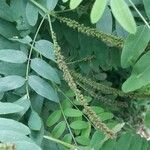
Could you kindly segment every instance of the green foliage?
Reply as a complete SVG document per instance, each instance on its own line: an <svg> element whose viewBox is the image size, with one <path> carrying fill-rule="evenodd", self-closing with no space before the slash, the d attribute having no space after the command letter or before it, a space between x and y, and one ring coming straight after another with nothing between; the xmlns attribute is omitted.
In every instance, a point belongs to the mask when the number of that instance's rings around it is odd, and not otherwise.
<svg viewBox="0 0 150 150"><path fill-rule="evenodd" d="M51 135L52 133L52 137L53 135L55 138L59 138L63 133L65 131L66 125L65 121L61 121L63 122L59 122L52 131Z"/></svg>
<svg viewBox="0 0 150 150"><path fill-rule="evenodd" d="M12 75L8 76L0 78L0 91L3 92L9 91L20 87L24 85L25 81L26 80L22 77L17 75Z"/></svg>
<svg viewBox="0 0 150 150"><path fill-rule="evenodd" d="M132 34L128 36L126 40L125 41L124 46L121 57L121 64L123 68L126 68L135 64L135 63L139 57L144 51L150 39L150 32L148 27L146 26L139 26L137 29L137 30L136 34L132 35Z"/></svg>
<svg viewBox="0 0 150 150"><path fill-rule="evenodd" d="M146 150L150 149L148 128L150 128L150 113L149 109L150 79L150 54L149 50L150 30L149 22L150 14L150 5L149 0L135 0L131 1L121 0L110 0L110 4L107 0L94 0L90 1L82 0L28 0L24 1L16 0L1 0L0 5L0 116L0 149L20 150L33 149L39 150L44 149L64 150L68 149L85 150L113 150ZM145 134L141 133L141 129ZM122 87L122 92L119 87Z"/></svg>
<svg viewBox="0 0 150 150"><path fill-rule="evenodd" d="M32 3L28 2L26 6L26 15L28 23L32 26L33 26L37 23L38 17L38 10L37 9Z"/></svg>
<svg viewBox="0 0 150 150"><path fill-rule="evenodd" d="M100 149L102 150L105 149L103 150L107 149L107 150L111 149L115 149L115 150L120 149L127 150L125 149L134 150L138 148L140 150L142 150L145 146L145 148L149 148L149 145L146 146L145 143L146 141L145 140L140 138L141 137L137 135L133 135L129 133L125 133L127 134L123 134L117 141L113 140L112 141L110 140L106 141L101 147ZM95 144L96 150L97 148L98 149Z"/></svg>
<svg viewBox="0 0 150 150"><path fill-rule="evenodd" d="M97 31L102 31L106 33L111 34L112 32L112 15L110 10L109 7L106 7L104 12L102 16L98 21L96 24L96 27ZM108 23L109 21L109 25Z"/></svg>
<svg viewBox="0 0 150 150"><path fill-rule="evenodd" d="M58 0L54 0L48 1L50 0L44 0L46 1L42 3L45 3L47 9L50 11L54 10L54 9L56 6L58 2Z"/></svg>
<svg viewBox="0 0 150 150"><path fill-rule="evenodd" d="M65 116L70 117L81 117L82 116L82 112L79 110L74 109L70 108L66 108L64 111Z"/></svg>
<svg viewBox="0 0 150 150"><path fill-rule="evenodd" d="M77 8L79 5L83 0L70 0L70 8L73 9Z"/></svg>
<svg viewBox="0 0 150 150"><path fill-rule="evenodd" d="M53 125L58 122L61 116L61 112L59 109L58 111L54 111L49 117L48 116L47 123L46 122L47 126L51 127Z"/></svg>
<svg viewBox="0 0 150 150"><path fill-rule="evenodd" d="M122 26L124 29L130 33L134 34L136 31L136 25L133 17L130 10L127 5L124 1L125 0L111 0L110 3L112 10L113 14L117 20Z"/></svg>
<svg viewBox="0 0 150 150"><path fill-rule="evenodd" d="M27 56L22 52L18 50L8 50L10 49L6 50L8 49L3 50L3 48L0 52L0 60L3 61L4 61L12 63L23 63L27 61Z"/></svg>
<svg viewBox="0 0 150 150"><path fill-rule="evenodd" d="M103 13L107 3L107 0L101 0L103 1L96 0L95 1L92 8L91 15L90 13L91 21L92 23L96 23L101 17Z"/></svg>
<svg viewBox="0 0 150 150"><path fill-rule="evenodd" d="M146 13L148 17L149 19L150 17L150 10L149 9L150 1L146 0L143 0L144 5Z"/></svg>
<svg viewBox="0 0 150 150"><path fill-rule="evenodd" d="M35 75L31 75L30 77L29 75L29 79L28 81L31 88L38 94L50 100L58 102L56 101L58 101L58 97L56 92L55 91L48 83L49 82L47 82L41 78Z"/></svg>
<svg viewBox="0 0 150 150"><path fill-rule="evenodd" d="M86 122L82 121L78 120L80 121L75 121L70 124L70 127L75 130L80 130L84 129L88 127L88 124Z"/></svg>
<svg viewBox="0 0 150 150"><path fill-rule="evenodd" d="M25 135L29 135L31 132L29 128L23 124L14 120L10 119L2 118L0 118L0 122L1 120L0 124L0 128L1 132L3 130L12 130L16 132L21 133Z"/></svg>
<svg viewBox="0 0 150 150"><path fill-rule="evenodd" d="M50 42L46 40L40 40L36 42L35 45L35 50L42 55L47 58L51 60L55 61L55 58L53 48L53 44Z"/></svg>
<svg viewBox="0 0 150 150"><path fill-rule="evenodd" d="M150 116L150 110L148 109L145 116L144 121L144 125L149 128L150 128L150 118L149 120Z"/></svg>
<svg viewBox="0 0 150 150"><path fill-rule="evenodd" d="M32 111L29 118L28 123L28 127L29 125L30 129L37 131L39 131L40 130L42 126L41 119L37 112L36 113L33 109Z"/></svg>
<svg viewBox="0 0 150 150"><path fill-rule="evenodd" d="M59 83L60 85L60 80L58 75L55 69L53 68L47 63L43 60L38 58L34 58L36 59L32 59L31 62L31 68L38 74L44 78L45 78L52 81L53 82Z"/></svg>
<svg viewBox="0 0 150 150"><path fill-rule="evenodd" d="M1 116L3 114L8 114L15 113L23 111L23 107L19 106L19 105L7 102L4 103L0 102L1 106L0 111Z"/></svg>
<svg viewBox="0 0 150 150"><path fill-rule="evenodd" d="M131 75L124 83L122 87L122 88L124 92L128 92L136 90L142 88L144 86L148 85L150 83L149 78L149 64L150 52L148 52L142 56L137 63L133 66L133 70Z"/></svg>

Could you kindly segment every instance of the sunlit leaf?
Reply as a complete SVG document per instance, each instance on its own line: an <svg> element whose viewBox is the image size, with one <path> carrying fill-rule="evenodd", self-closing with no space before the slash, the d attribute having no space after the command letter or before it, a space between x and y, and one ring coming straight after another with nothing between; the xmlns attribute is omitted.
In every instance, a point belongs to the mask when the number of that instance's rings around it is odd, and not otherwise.
<svg viewBox="0 0 150 150"><path fill-rule="evenodd" d="M68 1L69 0L62 0L64 3Z"/></svg>
<svg viewBox="0 0 150 150"><path fill-rule="evenodd" d="M81 0L70 0L70 8L73 9L74 9L79 6L79 4L83 1Z"/></svg>
<svg viewBox="0 0 150 150"><path fill-rule="evenodd" d="M96 23L101 17L102 16L106 6L107 2L107 0L95 0L95 1L92 8L90 16L91 20L92 23Z"/></svg>
<svg viewBox="0 0 150 150"><path fill-rule="evenodd" d="M116 19L121 25L124 29L130 33L134 34L136 31L136 24L134 20L133 16L128 6L124 0L111 0L110 3L110 4L112 11L113 14Z"/></svg>

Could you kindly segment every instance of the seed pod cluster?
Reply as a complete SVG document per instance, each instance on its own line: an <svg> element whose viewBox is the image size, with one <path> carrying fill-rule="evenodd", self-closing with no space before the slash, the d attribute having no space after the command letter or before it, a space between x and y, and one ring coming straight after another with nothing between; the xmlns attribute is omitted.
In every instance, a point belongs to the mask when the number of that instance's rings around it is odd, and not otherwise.
<svg viewBox="0 0 150 150"><path fill-rule="evenodd" d="M86 88L88 87L82 84L77 82L78 85L82 87L80 88L83 88L89 95L98 100L104 105L108 106L112 108L123 107L125 108L129 106L128 105L126 102L121 102L115 101L115 102L110 99L105 97L106 96L102 96L100 92L100 95L99 93L95 93L95 92L91 90L91 87L89 91L89 88Z"/></svg>
<svg viewBox="0 0 150 150"><path fill-rule="evenodd" d="M15 144L7 143L0 143L0 150L16 150L16 148Z"/></svg>
<svg viewBox="0 0 150 150"><path fill-rule="evenodd" d="M51 15L54 17L60 21L60 22L64 23L69 27L75 29L79 30L77 31L87 35L88 36L90 36L95 37L99 39L105 43L111 46L115 46L119 48L122 48L123 46L123 39L120 38L115 36L111 35L101 32L97 31L95 28L87 27L83 24L81 24L76 21L69 18L57 16L55 15Z"/></svg>
<svg viewBox="0 0 150 150"><path fill-rule="evenodd" d="M91 107L88 106L88 104L84 98L83 94L81 92L77 87L76 83L75 83L73 78L71 74L67 65L66 64L64 57L61 53L61 49L57 41L56 35L52 30L51 32L54 45L54 49L57 61L59 67L63 72L64 79L65 79L69 86L74 92L76 96L77 99L84 108L84 111L85 113L91 121L95 126L98 129L102 130L108 137L112 138L116 137L115 136L114 132L111 131L106 125L107 124L102 123L102 122L98 116L96 114L91 108Z"/></svg>

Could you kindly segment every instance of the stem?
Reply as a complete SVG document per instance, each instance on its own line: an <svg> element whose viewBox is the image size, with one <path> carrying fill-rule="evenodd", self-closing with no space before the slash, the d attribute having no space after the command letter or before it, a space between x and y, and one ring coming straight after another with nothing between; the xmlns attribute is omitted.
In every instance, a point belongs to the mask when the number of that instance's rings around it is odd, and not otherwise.
<svg viewBox="0 0 150 150"><path fill-rule="evenodd" d="M62 141L49 136L43 136L44 138L50 140L59 144L61 144L71 149L78 150L77 147L70 144Z"/></svg>
<svg viewBox="0 0 150 150"><path fill-rule="evenodd" d="M66 97L66 94L58 87L57 87L60 93L61 92L67 100L69 100L70 103L78 110L80 110L72 101L67 95ZM85 118L90 124L91 122L91 126L92 125L95 130L96 128L92 122L86 117L86 114L85 116L83 112L84 119Z"/></svg>
<svg viewBox="0 0 150 150"><path fill-rule="evenodd" d="M48 20L51 33L53 33L53 31L51 21L49 13L47 16L48 16Z"/></svg>
<svg viewBox="0 0 150 150"><path fill-rule="evenodd" d="M42 19L38 27L36 32L32 43L30 49L27 63L26 72L26 81L28 81L29 71L30 62L31 58L32 52L34 48L35 41L39 32L40 29L45 19L46 15L42 18ZM30 98L29 94L29 90L28 83L26 83L26 86L27 98Z"/></svg>
<svg viewBox="0 0 150 150"><path fill-rule="evenodd" d="M147 26L150 30L150 27L148 23L139 11L131 0L128 1L130 2L132 6L136 11L139 15L143 21Z"/></svg>
<svg viewBox="0 0 150 150"><path fill-rule="evenodd" d="M77 143L71 129L68 122L66 118L63 110L60 102L59 101L59 105L63 116L69 131L76 146L77 146Z"/></svg>
<svg viewBox="0 0 150 150"><path fill-rule="evenodd" d="M30 0L30 2L31 2L39 8L46 14L48 13L48 10L44 7L35 1L34 0Z"/></svg>

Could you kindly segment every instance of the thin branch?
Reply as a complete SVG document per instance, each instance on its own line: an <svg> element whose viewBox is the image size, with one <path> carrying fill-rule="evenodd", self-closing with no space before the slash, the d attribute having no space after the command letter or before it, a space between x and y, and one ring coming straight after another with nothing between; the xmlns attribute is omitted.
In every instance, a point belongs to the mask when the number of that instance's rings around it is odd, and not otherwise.
<svg viewBox="0 0 150 150"><path fill-rule="evenodd" d="M32 52L34 48L35 41L39 32L40 29L45 19L46 15L42 18L42 19L38 27L36 32L32 43L30 49L28 57L27 65L26 70L26 81L28 81L29 71L30 66L29 68L30 64L30 63ZM27 97L30 98L29 94L29 90L28 83L26 83L26 87Z"/></svg>
<svg viewBox="0 0 150 150"><path fill-rule="evenodd" d="M143 21L147 26L150 30L150 27L148 23L142 15L134 4L131 0L128 1L130 2L132 6L136 11L139 15Z"/></svg>
<svg viewBox="0 0 150 150"><path fill-rule="evenodd" d="M59 104L62 114L67 126L70 133L75 144L77 147L77 143L71 129L68 122L63 110L60 102L59 103Z"/></svg>
<svg viewBox="0 0 150 150"><path fill-rule="evenodd" d="M63 94L66 99L69 100L70 103L78 110L80 110L72 101L61 89L57 87L59 91ZM84 119L85 118L88 122L92 123L91 124L94 128L95 130L96 128L92 122L86 117L86 114L85 116L83 112Z"/></svg>
<svg viewBox="0 0 150 150"><path fill-rule="evenodd" d="M52 137L48 136L44 135L46 136L43 136L44 138L52 141L56 143L61 144L68 148L75 150L77 150L79 149L75 146L60 140L56 139Z"/></svg>

